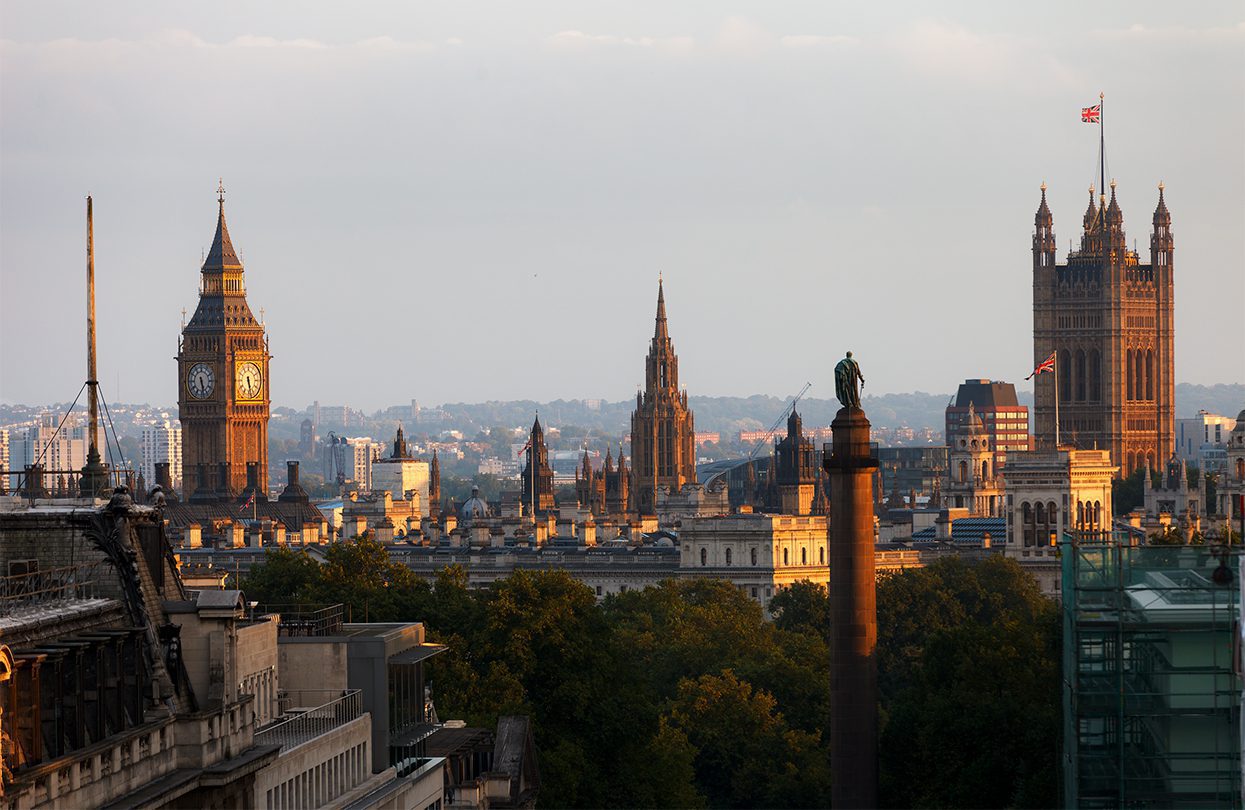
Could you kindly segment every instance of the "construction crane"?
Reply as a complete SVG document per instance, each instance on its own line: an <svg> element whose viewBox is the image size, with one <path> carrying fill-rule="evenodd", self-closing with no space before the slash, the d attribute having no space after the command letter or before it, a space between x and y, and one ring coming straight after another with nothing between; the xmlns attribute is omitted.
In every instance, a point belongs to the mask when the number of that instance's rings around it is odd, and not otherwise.
<svg viewBox="0 0 1245 810"><path fill-rule="evenodd" d="M784 409L771 427L762 438L755 443L749 454L748 461L752 461L762 444L768 444L774 434L788 416L797 403L811 387L811 382L806 382L805 386L799 392Z"/></svg>

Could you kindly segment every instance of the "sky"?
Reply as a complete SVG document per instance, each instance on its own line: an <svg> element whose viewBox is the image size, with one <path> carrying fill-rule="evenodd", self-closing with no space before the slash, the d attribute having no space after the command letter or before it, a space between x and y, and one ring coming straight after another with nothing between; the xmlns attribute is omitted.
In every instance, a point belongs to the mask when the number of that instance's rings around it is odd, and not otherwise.
<svg viewBox="0 0 1245 810"><path fill-rule="evenodd" d="M1061 259L1075 238L1097 168L1098 129L1079 118L1103 91L1108 178L1115 178L1126 229L1147 262L1150 221L1162 180L1176 238L1176 381L1205 384L1245 382L1245 8L1239 3L1101 2L1015 3L637 2L81 2L8 0L0 6L0 402L29 404L71 400L85 377L85 195L94 195L100 380L108 400L174 404L181 311L196 306L199 264L215 230L217 180L223 177L230 234L245 263L249 302L269 327L273 404L302 408L313 400L370 409L395 403L629 397L641 381L661 273L683 383L693 395L793 394L812 381L811 396L832 396L832 365L851 348L873 392L952 391L966 377L1021 381L1033 366L1031 239L1040 183L1046 182Z"/></svg>

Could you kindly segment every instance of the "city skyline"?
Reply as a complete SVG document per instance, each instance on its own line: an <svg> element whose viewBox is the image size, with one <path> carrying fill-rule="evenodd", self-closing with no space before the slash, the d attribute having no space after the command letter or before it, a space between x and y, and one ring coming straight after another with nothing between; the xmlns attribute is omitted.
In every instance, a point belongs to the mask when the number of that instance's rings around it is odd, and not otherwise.
<svg viewBox="0 0 1245 810"><path fill-rule="evenodd" d="M1215 359L1242 346L1241 220L1245 215L1245 120L1238 104L1245 25L1230 4L1181 11L1133 5L1076 12L1060 8L1038 22L962 6L882 16L859 10L690 9L672 16L548 4L515 25L501 10L487 22L450 11L374 9L338 29L314 12L304 20L164 10L105 16L85 6L74 23L6 6L0 209L0 402L68 401L81 383L84 240L81 197L95 193L101 380L108 399L170 403L180 309L194 309L201 253L211 243L217 177L223 173L233 240L245 260L251 307L264 311L274 341L273 401L295 406L348 386L350 404L367 409L415 398L428 403L498 399L627 398L641 379L652 285L661 271L669 288L687 389L699 395L793 394L808 379L827 397L832 360L851 347L864 364L870 393L950 389L970 375L1021 382L1031 367L1030 218L1046 181L1060 260L1079 233L1086 187L1096 176L1096 128L1079 123L1079 109L1106 91L1107 156L1131 239L1144 246L1159 180L1166 183L1177 254L1176 381L1239 383L1240 369ZM548 359L537 374L509 357L539 347ZM34 363L27 342L37 334L40 355L64 361ZM395 362L410 374L390 383Z"/></svg>

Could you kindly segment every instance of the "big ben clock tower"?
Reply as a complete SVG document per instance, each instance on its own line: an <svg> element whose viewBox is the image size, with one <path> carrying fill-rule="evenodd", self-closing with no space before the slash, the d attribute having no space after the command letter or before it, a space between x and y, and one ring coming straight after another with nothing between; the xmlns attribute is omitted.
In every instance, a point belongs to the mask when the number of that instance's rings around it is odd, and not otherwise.
<svg viewBox="0 0 1245 810"><path fill-rule="evenodd" d="M218 188L219 216L214 240L201 269L199 302L191 319L183 328L178 355L180 420L182 424L183 473L186 497L198 500L236 496L246 488L248 462L258 463L260 493L266 493L268 470L267 431L270 407L268 374L270 357L264 327L254 317L246 301L243 267L231 243L223 211L224 185ZM222 489L221 470L228 464L227 487Z"/></svg>

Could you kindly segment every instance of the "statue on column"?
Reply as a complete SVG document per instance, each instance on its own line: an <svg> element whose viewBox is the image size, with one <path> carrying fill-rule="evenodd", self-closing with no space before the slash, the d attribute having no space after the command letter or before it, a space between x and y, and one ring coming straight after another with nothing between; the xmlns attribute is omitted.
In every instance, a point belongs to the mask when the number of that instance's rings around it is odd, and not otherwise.
<svg viewBox="0 0 1245 810"><path fill-rule="evenodd" d="M852 357L852 352L848 351L845 358L837 363L834 370L836 397L845 408L852 409L860 409L860 395L857 380L862 388L865 381L858 364Z"/></svg>

